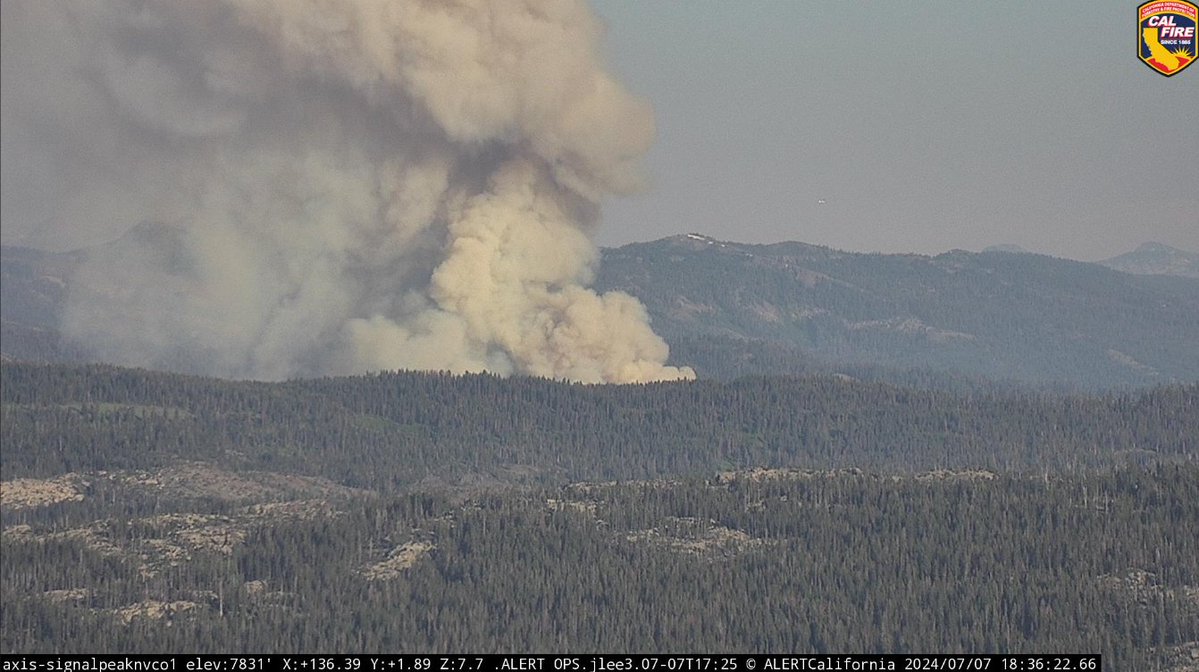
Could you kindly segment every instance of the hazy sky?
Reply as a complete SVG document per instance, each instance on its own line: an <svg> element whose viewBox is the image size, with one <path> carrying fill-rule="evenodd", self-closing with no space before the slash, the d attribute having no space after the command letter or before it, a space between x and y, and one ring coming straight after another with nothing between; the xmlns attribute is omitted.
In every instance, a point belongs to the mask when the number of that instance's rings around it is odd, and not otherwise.
<svg viewBox="0 0 1199 672"><path fill-rule="evenodd" d="M608 22L607 55L618 79L653 103L658 137L646 161L653 182L645 195L607 201L599 241L608 246L693 231L744 242L801 241L852 250L936 252L1010 243L1038 252L1090 261L1113 256L1150 240L1199 251L1199 65L1167 79L1136 60L1136 2L1129 0L1030 2L836 2L697 0L594 0L593 7Z"/></svg>

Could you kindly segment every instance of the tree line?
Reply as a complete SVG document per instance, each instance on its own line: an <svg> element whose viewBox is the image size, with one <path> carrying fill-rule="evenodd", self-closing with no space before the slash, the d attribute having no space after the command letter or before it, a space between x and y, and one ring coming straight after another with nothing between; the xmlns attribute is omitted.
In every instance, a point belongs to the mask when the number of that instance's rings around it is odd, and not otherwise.
<svg viewBox="0 0 1199 672"><path fill-rule="evenodd" d="M409 486L423 479L502 473L516 464L542 484L594 479L636 479L709 474L719 470L757 466L824 469L854 467L906 473L941 468L1033 472L1082 471L1122 465L1195 461L1199 429L1199 385L1174 385L1127 393L1064 395L1022 390L952 392L849 380L836 376L750 377L728 382L706 381L623 386L584 386L540 379L402 372L273 383L220 380L97 365L78 366L5 364L0 369L0 439L5 447L0 462L5 478L168 464L180 458L208 460L241 469L268 469L323 476L346 485L383 489Z"/></svg>

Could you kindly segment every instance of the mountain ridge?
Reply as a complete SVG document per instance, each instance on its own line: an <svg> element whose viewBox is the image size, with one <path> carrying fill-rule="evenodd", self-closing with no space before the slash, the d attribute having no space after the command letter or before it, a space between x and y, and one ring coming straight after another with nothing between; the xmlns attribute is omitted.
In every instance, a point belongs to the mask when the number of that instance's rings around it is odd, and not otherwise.
<svg viewBox="0 0 1199 672"><path fill-rule="evenodd" d="M1199 253L1190 252L1157 242L1145 242L1135 250L1096 263L1124 272L1141 275L1168 275L1193 278L1199 278Z"/></svg>
<svg viewBox="0 0 1199 672"><path fill-rule="evenodd" d="M644 302L657 330L671 344L687 338L716 338L789 345L824 363L882 365L902 369L930 369L1039 383L1062 381L1087 387L1148 384L1199 377L1199 338L1199 282L1188 278L1131 275L1094 264L1034 254L952 251L936 255L859 253L795 242L756 245L723 241L693 233L605 250L597 281L598 289L627 291ZM713 368L700 361L697 369Z"/></svg>
<svg viewBox="0 0 1199 672"><path fill-rule="evenodd" d="M1101 265L1028 253L951 251L935 255L858 253L793 241L764 244L737 243L690 232L654 241L602 249L595 285L599 291L624 290L644 303L655 329L672 347L672 363L693 365L704 376L722 378L761 374L840 373L907 384L913 380L990 381L1095 389L1199 381L1199 279L1161 275L1134 275ZM59 253L4 246L0 256L2 355L7 360L86 361L86 350L58 333L58 317L69 291L72 271L85 257L87 250ZM138 226L128 235L168 255L172 236L155 235L154 227ZM1161 252L1151 243L1141 251Z"/></svg>

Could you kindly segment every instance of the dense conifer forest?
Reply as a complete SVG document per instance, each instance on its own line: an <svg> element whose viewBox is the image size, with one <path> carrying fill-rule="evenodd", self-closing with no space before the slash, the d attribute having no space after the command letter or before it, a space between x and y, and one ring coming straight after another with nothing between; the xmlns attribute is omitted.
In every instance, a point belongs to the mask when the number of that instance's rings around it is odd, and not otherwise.
<svg viewBox="0 0 1199 672"><path fill-rule="evenodd" d="M2 651L677 651L1102 652L1106 670L1186 669L1199 645L1199 386L1180 386L1093 396L993 389L916 389L828 376L622 386L581 386L533 379L400 373L270 384L216 380L104 366L5 365L0 368L3 485L0 644Z"/></svg>
<svg viewBox="0 0 1199 672"><path fill-rule="evenodd" d="M70 471L158 466L179 458L212 460L239 469L266 469L326 477L348 486L389 489L425 479L518 470L546 483L599 479L644 479L681 475L704 476L723 469L756 467L857 468L902 472L973 468L1040 472L1194 460L1199 427L1199 385L1169 386L1122 394L1071 396L1016 391L966 394L853 381L837 377L752 377L730 382L661 383L635 386L586 386L527 378L425 373L394 373L280 383L234 382L97 365L81 366L6 364L1 369L5 477L49 476Z"/></svg>

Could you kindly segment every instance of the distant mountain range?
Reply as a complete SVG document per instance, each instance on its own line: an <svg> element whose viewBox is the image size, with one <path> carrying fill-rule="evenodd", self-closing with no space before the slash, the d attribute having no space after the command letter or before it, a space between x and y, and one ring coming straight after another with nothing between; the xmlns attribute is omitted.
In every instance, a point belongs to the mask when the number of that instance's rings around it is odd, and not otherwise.
<svg viewBox="0 0 1199 672"><path fill-rule="evenodd" d="M605 251L597 283L600 289L620 289L640 298L652 315L654 329L674 345L676 355L709 375L802 371L821 367L846 368L851 375L874 366L892 370L925 370L1038 384L1062 383L1089 388L1199 379L1199 281L1191 278L1129 275L1099 265L1030 254L954 251L935 256L858 254L795 242L750 246L690 234Z"/></svg>
<svg viewBox="0 0 1199 672"><path fill-rule="evenodd" d="M982 250L984 253L995 252L1018 253L1031 253L1031 252L1018 245L1012 244L1000 244L987 247Z"/></svg>
<svg viewBox="0 0 1199 672"><path fill-rule="evenodd" d="M1104 260L1097 263L1113 269L1134 274L1155 274L1199 278L1199 254L1185 251L1159 243L1148 242L1143 244L1134 251Z"/></svg>
<svg viewBox="0 0 1199 672"><path fill-rule="evenodd" d="M1146 242L1133 251L1096 262L1101 265L1128 273L1140 275L1168 275L1184 277L1199 278L1199 253L1188 252L1162 243ZM1014 244L1001 244L983 248L983 253L998 252L1032 254L1032 252Z"/></svg>
<svg viewBox="0 0 1199 672"><path fill-rule="evenodd" d="M702 376L724 378L750 374L838 373L893 382L968 385L991 380L1094 389L1199 380L1199 278L1187 276L1195 271L1196 255L1153 243L1099 264L1082 263L1007 249L974 253L956 250L936 256L850 253L796 242L756 245L719 241L696 233L604 250L596 288L627 291L645 303L656 331L672 345L672 360L694 366ZM57 253L6 247L0 251L0 352L5 358L41 361L79 361L82 352L58 335L58 315L83 252ZM1132 275L1154 270L1174 275Z"/></svg>

